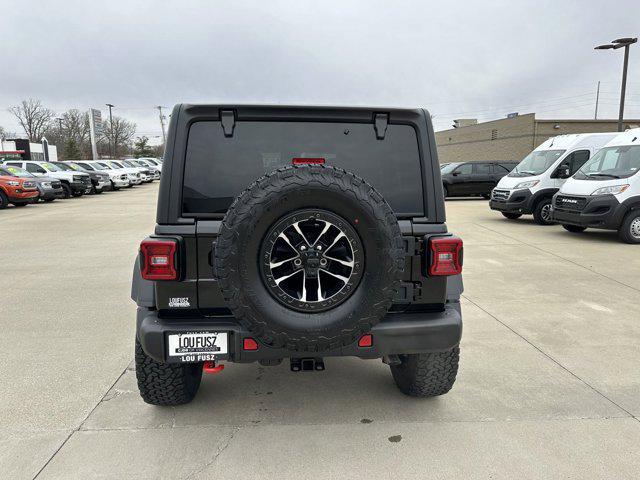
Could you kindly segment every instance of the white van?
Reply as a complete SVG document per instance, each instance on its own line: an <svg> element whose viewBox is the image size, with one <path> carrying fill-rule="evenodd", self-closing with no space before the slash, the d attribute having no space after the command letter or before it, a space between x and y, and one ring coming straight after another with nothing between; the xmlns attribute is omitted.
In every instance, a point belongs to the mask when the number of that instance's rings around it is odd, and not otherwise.
<svg viewBox="0 0 640 480"><path fill-rule="evenodd" d="M620 134L592 157L567 181L553 198L552 219L562 224L565 229L572 232L581 232L588 228L597 228L617 230L621 239L628 243L640 244L640 167L640 127Z"/></svg>
<svg viewBox="0 0 640 480"><path fill-rule="evenodd" d="M562 135L549 138L528 155L506 176L501 179L493 190L490 201L490 209L500 211L507 219L516 219L525 214L533 214L534 221L541 225L553 224L551 217L551 206L552 198L569 176L573 175L593 154L619 134L613 133L594 133Z"/></svg>

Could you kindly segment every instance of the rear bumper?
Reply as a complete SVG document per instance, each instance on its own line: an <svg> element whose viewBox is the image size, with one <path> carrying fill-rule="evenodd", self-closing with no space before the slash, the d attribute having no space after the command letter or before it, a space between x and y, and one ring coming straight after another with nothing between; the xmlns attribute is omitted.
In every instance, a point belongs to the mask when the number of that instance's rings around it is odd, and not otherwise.
<svg viewBox="0 0 640 480"><path fill-rule="evenodd" d="M559 207L557 195L553 198L552 209L552 217L554 221L563 224L592 228L598 228L616 230L620 227L621 222L625 212L621 203L613 195L583 196L574 198L586 200L584 205L580 210L575 210Z"/></svg>
<svg viewBox="0 0 640 480"><path fill-rule="evenodd" d="M519 190L513 190L505 199L496 199L493 193L489 203L490 209L507 213L528 214L532 213L531 203L532 205L532 192L528 189L523 189Z"/></svg>
<svg viewBox="0 0 640 480"><path fill-rule="evenodd" d="M462 332L462 320L459 302L452 302L445 305L445 310L441 312L411 313L388 314L381 322L372 328L373 343L372 347L358 347L356 343L333 350L322 352L321 357L338 356L354 356L364 358L376 358L392 354L406 354L432 352L449 350L459 344ZM198 331L224 331L230 333L229 354L220 357L221 360L236 362L252 362L263 360L297 357L315 356L311 353L291 351L284 349L267 347L259 343L259 349L255 351L242 351L243 338L253 336L232 317L196 317L177 319L162 319L157 316L158 311L138 306L136 335L147 355L160 362L167 362L166 338L169 333L184 333Z"/></svg>

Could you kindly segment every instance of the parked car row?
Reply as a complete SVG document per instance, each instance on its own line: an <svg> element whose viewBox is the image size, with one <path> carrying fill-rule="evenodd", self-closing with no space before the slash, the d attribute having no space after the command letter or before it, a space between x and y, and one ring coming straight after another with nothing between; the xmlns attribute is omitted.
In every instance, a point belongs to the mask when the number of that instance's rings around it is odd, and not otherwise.
<svg viewBox="0 0 640 480"><path fill-rule="evenodd" d="M568 231L578 233L590 228L617 230L621 241L640 244L640 140L640 128L635 128L622 133L599 133L564 135L551 138L544 142L521 161L513 171L501 179L493 190L489 204L491 209L501 212L504 217L513 220L527 214L532 214L535 222L541 225L561 224Z"/></svg>
<svg viewBox="0 0 640 480"><path fill-rule="evenodd" d="M444 198L452 196L481 196L488 199L492 190L497 184L501 178L505 176L514 169L518 162L502 161L475 161L471 162L462 162L446 163L441 165L441 174L443 185Z"/></svg>
<svg viewBox="0 0 640 480"><path fill-rule="evenodd" d="M58 198L79 197L86 194L99 194L107 190L115 191L120 189L151 182L160 178L162 167L162 161L154 158L141 158L136 159L91 161L85 160L54 161L8 160L0 163L0 209L4 209L10 204L20 207L40 201L51 202Z"/></svg>

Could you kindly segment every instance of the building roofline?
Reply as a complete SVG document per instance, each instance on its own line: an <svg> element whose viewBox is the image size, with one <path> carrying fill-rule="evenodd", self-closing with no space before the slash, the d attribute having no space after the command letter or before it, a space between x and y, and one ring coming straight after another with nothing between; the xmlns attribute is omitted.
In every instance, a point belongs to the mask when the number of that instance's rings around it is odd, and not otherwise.
<svg viewBox="0 0 640 480"><path fill-rule="evenodd" d="M562 122L585 123L617 123L619 119L536 119L536 122L545 123L558 123ZM640 119L623 119L623 123L633 123L640 122Z"/></svg>

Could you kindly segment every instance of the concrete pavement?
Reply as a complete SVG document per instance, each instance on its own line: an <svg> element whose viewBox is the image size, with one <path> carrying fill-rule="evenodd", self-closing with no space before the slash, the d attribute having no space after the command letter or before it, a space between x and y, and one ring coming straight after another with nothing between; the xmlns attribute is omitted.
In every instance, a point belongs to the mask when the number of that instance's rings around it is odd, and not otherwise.
<svg viewBox="0 0 640 480"><path fill-rule="evenodd" d="M229 365L221 375L206 376L196 401L180 408L159 408L144 404L137 395L132 360L135 307L129 299L130 274L139 241L154 230L156 184L129 190L0 212L0 253L2 302L0 316L4 347L0 352L0 478L338 478L636 478L640 468L640 346L640 323L640 248L619 243L614 233L591 231L575 235L556 226L539 227L526 218L511 222L490 211L485 200L448 200L448 227L465 240L464 330L459 378L451 393L438 399L419 400L403 396L394 386L388 368L378 361L327 359L325 373L291 374L287 366Z"/></svg>

